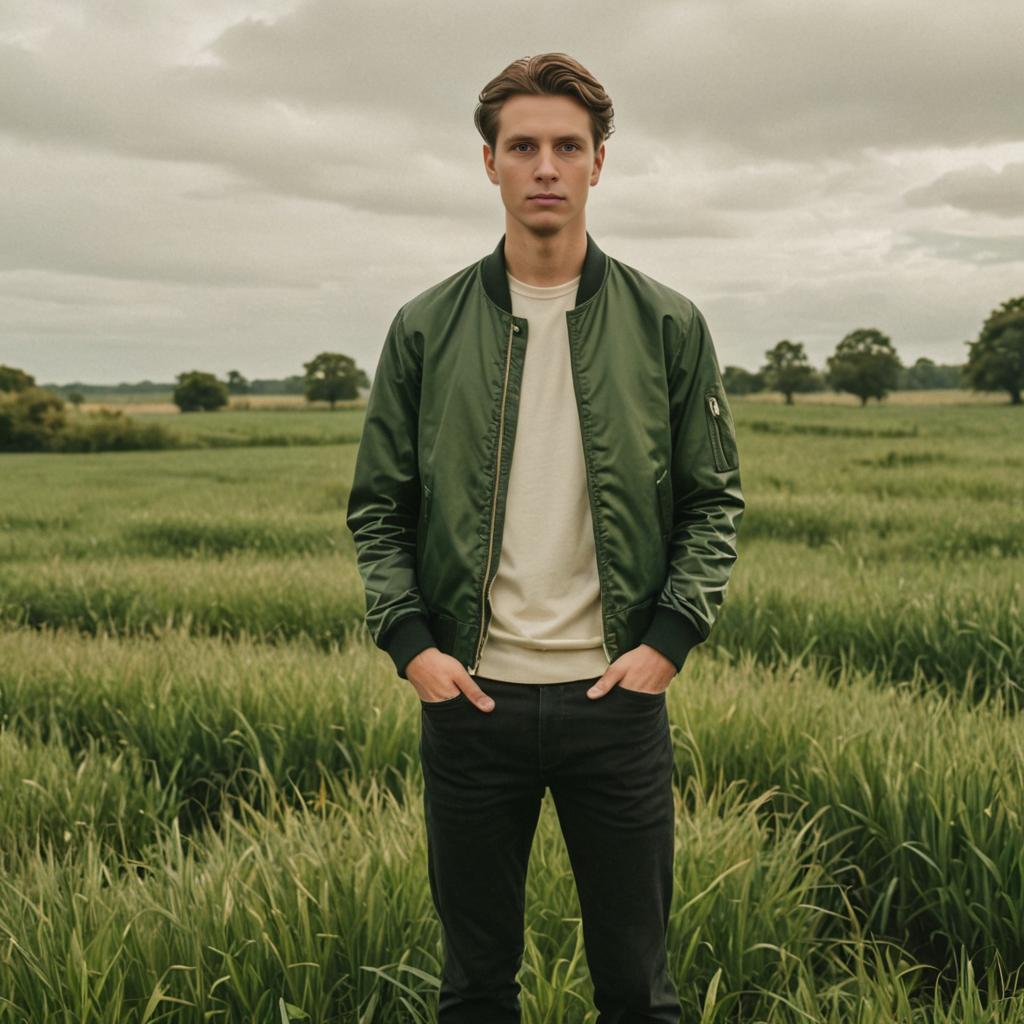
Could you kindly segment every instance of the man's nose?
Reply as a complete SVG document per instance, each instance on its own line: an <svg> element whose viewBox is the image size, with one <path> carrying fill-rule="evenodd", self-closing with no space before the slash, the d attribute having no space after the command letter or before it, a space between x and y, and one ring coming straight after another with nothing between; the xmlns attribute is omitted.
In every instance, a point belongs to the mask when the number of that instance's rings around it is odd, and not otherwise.
<svg viewBox="0 0 1024 1024"><path fill-rule="evenodd" d="M539 177L556 177L558 172L553 160L552 151L544 149L540 153L538 165L535 170L535 174Z"/></svg>

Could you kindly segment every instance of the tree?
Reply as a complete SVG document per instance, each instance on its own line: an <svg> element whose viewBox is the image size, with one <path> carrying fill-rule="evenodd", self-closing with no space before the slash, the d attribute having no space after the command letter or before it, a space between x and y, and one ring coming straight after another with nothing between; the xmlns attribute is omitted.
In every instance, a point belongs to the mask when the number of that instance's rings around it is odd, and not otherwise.
<svg viewBox="0 0 1024 1024"><path fill-rule="evenodd" d="M902 365L889 337L874 328L854 330L840 341L834 354L827 359L827 377L829 385L836 391L846 391L859 397L863 407L872 396L881 402L890 389L896 386Z"/></svg>
<svg viewBox="0 0 1024 1024"><path fill-rule="evenodd" d="M781 392L785 397L785 404L793 404L793 393L814 390L815 374L807 359L802 342L794 342L783 339L765 353L766 363L761 370L766 385L769 389Z"/></svg>
<svg viewBox="0 0 1024 1024"><path fill-rule="evenodd" d="M338 353L322 352L309 361L303 364L305 371L305 396L308 401L328 401L333 410L337 401L358 398L358 389L361 379L365 380L365 374L356 368L355 362L351 357Z"/></svg>
<svg viewBox="0 0 1024 1024"><path fill-rule="evenodd" d="M226 385L210 373L194 370L176 375L177 385L174 389L172 399L183 413L201 410L207 411L214 410L228 403L228 394Z"/></svg>
<svg viewBox="0 0 1024 1024"><path fill-rule="evenodd" d="M237 370L230 370L227 375L227 385L228 391L232 394L246 394L250 390L248 382L244 376Z"/></svg>
<svg viewBox="0 0 1024 1024"><path fill-rule="evenodd" d="M761 372L753 373L741 367L733 366L725 366L722 373L723 384L727 394L738 395L748 394L764 390L765 383Z"/></svg>
<svg viewBox="0 0 1024 1024"><path fill-rule="evenodd" d="M36 386L35 378L26 372L16 368L0 364L0 392L19 392Z"/></svg>
<svg viewBox="0 0 1024 1024"><path fill-rule="evenodd" d="M85 400L85 396L79 391L75 390L68 393L66 397L67 402L74 406L77 411Z"/></svg>
<svg viewBox="0 0 1024 1024"><path fill-rule="evenodd" d="M1007 390L1012 405L1021 404L1021 392L1024 387L1024 295L1008 300L990 314L984 323L976 341L966 343L969 347L968 361L964 369L964 377L973 390L998 391Z"/></svg>

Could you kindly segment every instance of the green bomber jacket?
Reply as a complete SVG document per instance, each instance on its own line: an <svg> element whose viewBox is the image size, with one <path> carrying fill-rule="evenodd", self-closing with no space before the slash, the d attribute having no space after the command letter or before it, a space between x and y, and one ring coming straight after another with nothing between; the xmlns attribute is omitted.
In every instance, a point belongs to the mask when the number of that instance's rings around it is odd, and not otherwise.
<svg viewBox="0 0 1024 1024"><path fill-rule="evenodd" d="M369 396L345 515L365 592L365 622L375 644L390 655L401 678L414 655L434 645L475 672L490 619L489 590L498 568L529 323L513 314L505 267L504 235L491 253L413 297L399 309L389 327ZM744 509L734 423L709 329L699 309L682 294L604 253L589 234L574 307L566 312L572 374L582 440L600 586L604 650L609 662L643 642L658 650L680 670L690 649L707 638L722 605L736 554L737 531Z"/></svg>

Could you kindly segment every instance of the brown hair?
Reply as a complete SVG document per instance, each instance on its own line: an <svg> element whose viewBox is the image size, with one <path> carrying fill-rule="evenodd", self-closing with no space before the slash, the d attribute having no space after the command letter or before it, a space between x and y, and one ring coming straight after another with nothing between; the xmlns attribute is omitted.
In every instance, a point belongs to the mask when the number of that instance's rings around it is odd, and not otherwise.
<svg viewBox="0 0 1024 1024"><path fill-rule="evenodd" d="M541 95L568 95L582 104L589 112L595 151L599 148L601 141L609 137L614 130L612 101L602 86L585 67L565 53L555 52L517 59L510 64L484 87L479 96L479 102L474 113L474 121L478 131L493 152L496 147L500 109L507 99L516 94Z"/></svg>

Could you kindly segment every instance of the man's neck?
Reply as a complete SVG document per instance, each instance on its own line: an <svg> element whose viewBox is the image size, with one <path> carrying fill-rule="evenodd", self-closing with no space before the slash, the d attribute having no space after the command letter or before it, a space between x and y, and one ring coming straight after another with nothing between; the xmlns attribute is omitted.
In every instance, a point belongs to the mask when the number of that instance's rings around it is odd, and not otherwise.
<svg viewBox="0 0 1024 1024"><path fill-rule="evenodd" d="M587 247L585 224L580 217L580 223L551 236L538 236L527 231L516 222L507 223L504 250L507 272L524 283L543 287L556 285L573 279L581 274Z"/></svg>

